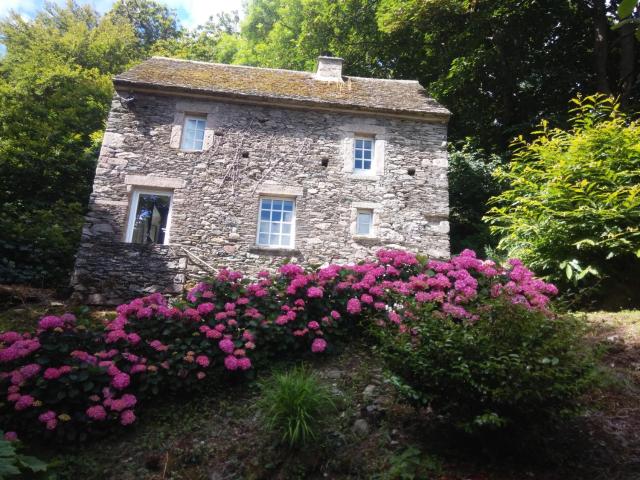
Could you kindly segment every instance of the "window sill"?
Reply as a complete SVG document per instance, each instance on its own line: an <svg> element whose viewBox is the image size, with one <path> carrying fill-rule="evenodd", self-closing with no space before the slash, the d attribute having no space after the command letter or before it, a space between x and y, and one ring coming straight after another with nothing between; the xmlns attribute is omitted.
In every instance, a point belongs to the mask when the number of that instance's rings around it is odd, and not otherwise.
<svg viewBox="0 0 640 480"><path fill-rule="evenodd" d="M359 243L368 244L377 244L380 242L380 238L375 236L371 236L353 235L352 238L355 242Z"/></svg>
<svg viewBox="0 0 640 480"><path fill-rule="evenodd" d="M375 181L379 179L380 177L379 175L361 174L351 172L348 175L349 178L354 180L371 181Z"/></svg>
<svg viewBox="0 0 640 480"><path fill-rule="evenodd" d="M181 149L180 147L179 151L183 153L200 153L204 152L204 149L197 150L193 150Z"/></svg>
<svg viewBox="0 0 640 480"><path fill-rule="evenodd" d="M257 245L255 245L249 248L249 252L257 254L277 256L286 256L299 255L300 251L294 247L272 247Z"/></svg>

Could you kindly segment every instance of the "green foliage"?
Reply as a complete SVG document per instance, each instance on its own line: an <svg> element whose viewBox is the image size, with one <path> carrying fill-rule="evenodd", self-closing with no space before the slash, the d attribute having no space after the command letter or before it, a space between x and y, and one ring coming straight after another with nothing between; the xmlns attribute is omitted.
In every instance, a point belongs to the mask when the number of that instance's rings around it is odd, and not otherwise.
<svg viewBox="0 0 640 480"><path fill-rule="evenodd" d="M41 207L25 206L17 202L6 202L0 212L0 229L3 233L0 239L0 281L11 283L32 283L43 287L50 285L50 281L66 279L72 267L77 247L78 233L83 225L82 209L78 203L66 203L59 201L49 206Z"/></svg>
<svg viewBox="0 0 640 480"><path fill-rule="evenodd" d="M509 188L491 200L493 206L487 216L492 231L501 237L498 248L521 259L536 271L562 283L584 284L595 276L605 278L604 288L612 289L617 285L633 281L640 267L640 123L630 120L621 112L613 99L599 95L574 99L570 129L551 128L544 121L530 142L520 137L513 143L514 156L508 168L496 170L496 178L509 184Z"/></svg>
<svg viewBox="0 0 640 480"><path fill-rule="evenodd" d="M324 420L335 408L332 395L326 386L321 383L316 374L302 367L297 367L283 373L277 373L261 385L262 395L259 403L264 419L266 428L279 434L282 442L287 444L291 448L301 447L318 438Z"/></svg>
<svg viewBox="0 0 640 480"><path fill-rule="evenodd" d="M125 68L134 60L136 38L130 25L99 17L91 8L69 2L65 8L50 3L32 20L25 20L15 12L0 22L0 41L8 48L0 64L0 204L4 205L0 217L0 228L3 233L0 248L0 281L66 282L80 235L82 216L91 188L97 153L112 95L111 76Z"/></svg>
<svg viewBox="0 0 640 480"><path fill-rule="evenodd" d="M382 54L387 44L376 24L376 1L364 0L349 0L338 2L323 0L254 0L248 5L247 14L241 25L240 47L234 59L235 63L306 70L314 70L317 56L327 52L344 58L347 73L370 76L387 76L389 72L387 56Z"/></svg>
<svg viewBox="0 0 640 480"><path fill-rule="evenodd" d="M581 321L569 316L553 318L508 302L495 300L492 309L487 309L474 323L453 321L438 315L426 308L416 318L405 334L395 335L385 330L373 331L380 341L380 350L401 389L400 393L410 402L416 405L428 406L455 426L469 432L477 432L509 426L522 427L560 417L572 411L578 398L591 381L592 359L580 339L585 329Z"/></svg>
<svg viewBox="0 0 640 480"><path fill-rule="evenodd" d="M397 47L404 45L396 75L419 78L432 94L453 112L450 133L457 140L473 136L484 149L500 152L515 133L534 126L542 114L547 117L561 116L567 101L578 92L578 85L588 85L593 77L591 49L593 35L588 7L581 2L559 2L552 0L525 2L510 0L483 0L471 2L464 0L431 1L411 0L380 0L377 15L379 28L390 36Z"/></svg>
<svg viewBox="0 0 640 480"><path fill-rule="evenodd" d="M0 480L11 478L15 478L19 475L29 472L36 473L46 472L47 468L47 464L35 457L21 454L19 452L21 445L16 441L9 441L4 438L4 432L0 430Z"/></svg>
<svg viewBox="0 0 640 480"><path fill-rule="evenodd" d="M110 15L116 23L123 23L133 26L138 39L140 48L145 51L150 49L156 42L179 38L182 33L179 24L176 11L160 3L150 0L119 0L113 5Z"/></svg>
<svg viewBox="0 0 640 480"><path fill-rule="evenodd" d="M449 189L449 202L450 210L449 219L451 227L450 234L452 253L458 253L467 248L479 251L496 243L490 238L489 227L481 221L488 208L486 204L488 199L500 192L498 182L493 178L492 173L495 168L501 164L500 156L487 154L468 141L457 148L452 148L449 153L449 169L448 173Z"/></svg>
<svg viewBox="0 0 640 480"><path fill-rule="evenodd" d="M401 451L391 455L383 472L374 476L374 480L425 480L429 478L439 478L442 468L438 459L424 456L418 447L410 446Z"/></svg>
<svg viewBox="0 0 640 480"><path fill-rule="evenodd" d="M163 56L221 63L231 63L239 47L239 37L237 32L239 20L238 12L234 12L230 14L226 13L218 14L217 19L211 18L204 24L191 31L182 32L180 36L173 38L160 40L153 44L150 54Z"/></svg>

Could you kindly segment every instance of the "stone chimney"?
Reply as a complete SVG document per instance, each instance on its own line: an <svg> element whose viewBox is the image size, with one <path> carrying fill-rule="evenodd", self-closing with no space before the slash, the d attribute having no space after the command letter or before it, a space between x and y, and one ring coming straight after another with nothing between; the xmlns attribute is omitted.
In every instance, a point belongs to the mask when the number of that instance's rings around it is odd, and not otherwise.
<svg viewBox="0 0 640 480"><path fill-rule="evenodd" d="M315 79L329 81L337 81L342 82L342 72L343 60L342 58L327 56L318 56L317 70L315 75Z"/></svg>

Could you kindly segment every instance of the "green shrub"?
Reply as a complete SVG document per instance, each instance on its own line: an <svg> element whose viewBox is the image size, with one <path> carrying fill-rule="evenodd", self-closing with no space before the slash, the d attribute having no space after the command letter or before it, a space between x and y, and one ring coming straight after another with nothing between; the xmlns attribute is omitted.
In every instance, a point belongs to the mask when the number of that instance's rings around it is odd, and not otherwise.
<svg viewBox="0 0 640 480"><path fill-rule="evenodd" d="M632 282L640 272L640 122L628 119L613 99L600 95L575 99L570 129L549 128L544 121L531 142L519 137L512 146L514 154L508 168L495 170L496 177L510 186L491 200L492 207L486 218L491 225L491 231L501 237L498 246L510 256L519 258L538 274L544 275L563 288L573 285L581 288L592 284L596 278L600 279L601 300L607 299L611 306L638 305L640 298Z"/></svg>
<svg viewBox="0 0 640 480"><path fill-rule="evenodd" d="M40 286L59 285L63 287L67 285L80 239L81 230L84 219L82 208L78 203L67 203L59 201L44 208L25 206L19 202L5 202L0 213L0 229L3 233L0 239L0 283L24 283Z"/></svg>
<svg viewBox="0 0 640 480"><path fill-rule="evenodd" d="M382 472L374 476L374 480L413 480L418 479L425 480L431 478L440 478L442 469L441 465L437 458L424 455L416 446L408 446L407 448L390 456Z"/></svg>
<svg viewBox="0 0 640 480"><path fill-rule="evenodd" d="M415 318L405 333L395 334L382 328L372 332L380 339L380 349L394 376L394 381L405 398L418 405L427 405L456 427L470 432L499 427L528 425L545 421L572 412L580 395L590 383L593 364L590 353L580 340L584 328L580 321L570 316L555 317L501 300L495 300L475 322L462 322L442 316L426 307L418 310Z"/></svg>
<svg viewBox="0 0 640 480"><path fill-rule="evenodd" d="M332 395L326 386L322 384L316 375L303 367L298 367L283 373L277 373L261 385L262 395L259 405L262 412L266 428L280 435L282 442L287 444L292 448L300 447L312 440L317 439L325 418L335 407Z"/></svg>
<svg viewBox="0 0 640 480"><path fill-rule="evenodd" d="M0 429L0 479L11 478L16 478L27 471L35 473L45 472L47 469L47 464L35 457L26 455L19 453L22 444L17 440L11 440L10 434L15 436L14 432L9 432L6 436Z"/></svg>

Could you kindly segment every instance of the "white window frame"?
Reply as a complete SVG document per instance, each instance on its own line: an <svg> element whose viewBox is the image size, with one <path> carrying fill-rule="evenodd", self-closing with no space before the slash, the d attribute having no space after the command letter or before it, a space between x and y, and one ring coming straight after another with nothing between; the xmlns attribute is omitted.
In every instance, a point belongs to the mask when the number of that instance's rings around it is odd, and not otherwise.
<svg viewBox="0 0 640 480"><path fill-rule="evenodd" d="M256 241L255 239L256 246L262 249L272 249L276 250L289 249L295 249L296 224L297 220L297 202L295 197L289 197L266 195L261 195L258 199L258 215L256 233ZM290 245L277 245L263 244L259 242L261 217L262 217L262 200L276 200L289 201L293 203L290 238Z"/></svg>
<svg viewBox="0 0 640 480"><path fill-rule="evenodd" d="M373 209L367 208L356 208L355 232L355 236L358 237L375 238L374 229L374 218L375 214ZM365 213L369 214L370 218L369 227L369 233L365 234L358 232L358 222L360 215Z"/></svg>
<svg viewBox="0 0 640 480"><path fill-rule="evenodd" d="M163 245L169 245L170 232L173 209L173 191L167 190L134 189L132 192L129 211L129 215L125 240L128 243L132 243L132 240L139 200L140 194L168 196L169 198L169 210L167 218L167 222L165 230L164 241Z"/></svg>
<svg viewBox="0 0 640 480"><path fill-rule="evenodd" d="M207 121L207 115L193 115L185 115L183 120L181 133L180 144L180 150L190 152L199 152L204 150L205 145L206 141ZM186 148L183 144L185 139L185 135L187 128L187 124L190 120L194 120L200 122L202 122L204 126L202 130L203 132L203 136L201 148L198 149L194 148Z"/></svg>
<svg viewBox="0 0 640 480"><path fill-rule="evenodd" d="M375 175L377 171L376 162L376 140L375 136L355 135L353 141L352 156L352 173L359 175L369 175L367 176ZM370 161L371 165L369 169L361 168L356 168L356 152L357 148L356 146L358 141L364 141L371 142L371 157ZM361 159L364 167L364 159ZM365 151L364 149L361 150Z"/></svg>

